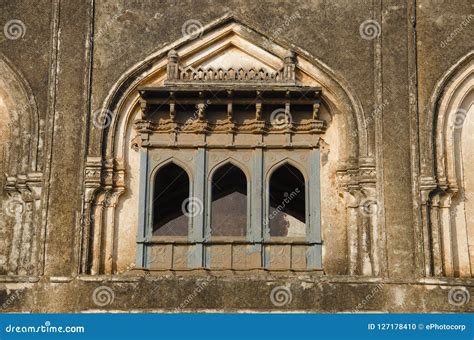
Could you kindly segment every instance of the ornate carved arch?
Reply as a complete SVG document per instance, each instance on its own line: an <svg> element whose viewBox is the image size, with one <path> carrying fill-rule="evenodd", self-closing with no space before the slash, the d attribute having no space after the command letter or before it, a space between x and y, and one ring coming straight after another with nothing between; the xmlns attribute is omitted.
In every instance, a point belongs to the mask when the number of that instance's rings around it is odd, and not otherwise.
<svg viewBox="0 0 474 340"><path fill-rule="evenodd" d="M423 226L425 257L425 270L427 275L444 276L472 276L473 268L474 236L464 215L466 191L463 163L462 141L466 139L469 133L465 131L466 121L471 118L474 101L474 52L470 52L445 73L436 86L430 102L432 113L428 119L426 133L424 141L421 145L422 164L421 187L421 199L423 207Z"/></svg>
<svg viewBox="0 0 474 340"><path fill-rule="evenodd" d="M290 157L284 157L286 158L280 160L274 164L271 165L270 170L269 168L265 175L266 181L268 183L273 173L281 167L287 164L291 165L301 172L302 175L306 183L309 180L308 175L303 166L298 162L294 160Z"/></svg>
<svg viewBox="0 0 474 340"><path fill-rule="evenodd" d="M31 89L25 79L5 56L0 55L0 122L1 126L0 137L3 144L0 162L2 193L2 213L0 217L0 229L7 246L1 248L4 265L0 265L0 270L13 274L34 274L38 272L38 259L41 254L38 245L40 232L36 230L41 217L40 210L41 186L43 161L42 157L43 131L40 122L35 98Z"/></svg>
<svg viewBox="0 0 474 340"><path fill-rule="evenodd" d="M110 192L117 193L116 198L124 191L130 178L123 177L124 173L133 174L137 172L137 168L130 168L129 157L135 157L130 149L131 127L141 111L140 93L139 88L143 86L163 86L170 76L170 66L177 66L176 81L185 81L189 70L196 77L201 69L214 74L227 74L225 70L214 67L213 62L225 53L238 53L244 61L249 59L252 66L247 70L236 68L237 72L244 72L246 79L251 81L255 75L262 75L261 81L271 81L274 74L276 78L285 76L283 72L292 72L294 84L311 86L321 88L321 104L314 110L316 119L321 114L331 114L331 125L339 126L337 147L338 153L337 168L341 186L345 191L349 186L361 191L367 186L375 185L375 164L371 151L375 148L367 144L374 139L367 136L374 131L368 131L360 102L346 81L329 67L305 51L292 47L294 54L289 56L289 46L275 41L231 16L226 16L204 27L201 37L195 40L190 37L185 37L163 48L132 67L115 83L100 109L94 111L90 128L90 143L88 160L86 167L84 212L85 216L84 249L89 248L88 241L92 213L98 192ZM132 140L131 145L135 149L147 141L137 137ZM87 254L83 259L83 271L87 272L89 260ZM179 57L179 65L173 61ZM289 68L283 71L286 64Z"/></svg>
<svg viewBox="0 0 474 340"><path fill-rule="evenodd" d="M244 164L233 157L228 157L214 165L212 167L209 171L209 180L211 180L215 172L221 167L227 164L231 164L235 166L241 170L244 174L246 177L247 181L251 178L250 175L249 171L245 165Z"/></svg>

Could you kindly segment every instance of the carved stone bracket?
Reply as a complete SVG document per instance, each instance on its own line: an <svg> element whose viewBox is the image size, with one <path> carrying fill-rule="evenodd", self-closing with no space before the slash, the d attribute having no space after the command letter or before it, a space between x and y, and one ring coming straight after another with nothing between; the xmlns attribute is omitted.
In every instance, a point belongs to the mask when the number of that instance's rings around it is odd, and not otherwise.
<svg viewBox="0 0 474 340"><path fill-rule="evenodd" d="M141 97L142 117L134 122L135 129L141 137L141 142L134 140L132 147L145 146L149 136L154 133L161 134L207 134L211 133L224 134L276 134L287 133L290 141L293 134L323 134L326 129L326 121L319 120L320 88L312 87L286 86L270 87L266 86L254 87L241 87L230 84L226 87L210 87L203 83L199 88L186 86L179 87L175 86L158 88L146 87L140 88L139 92ZM292 119L291 109L292 105L306 113L297 122ZM208 119L207 112L214 110L222 110L223 119ZM237 121L239 116L253 107L255 111L255 117ZM182 121L176 121L176 111L181 111ZM189 110L194 110L194 114L190 113Z"/></svg>

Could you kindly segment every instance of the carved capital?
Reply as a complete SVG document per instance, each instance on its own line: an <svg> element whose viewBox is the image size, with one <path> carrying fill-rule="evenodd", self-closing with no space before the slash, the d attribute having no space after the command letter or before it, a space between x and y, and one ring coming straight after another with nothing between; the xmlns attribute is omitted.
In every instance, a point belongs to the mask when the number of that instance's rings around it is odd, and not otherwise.
<svg viewBox="0 0 474 340"><path fill-rule="evenodd" d="M343 188L359 188L363 187L368 189L374 187L376 182L376 170L375 165L372 160L364 159L358 162L354 159L351 159L346 162L344 162L337 172L336 172L339 184Z"/></svg>
<svg viewBox="0 0 474 340"><path fill-rule="evenodd" d="M443 195L440 196L440 200L439 204L441 208L450 208L452 203L452 198L454 194L455 193L451 192L447 191L449 192L444 192Z"/></svg>

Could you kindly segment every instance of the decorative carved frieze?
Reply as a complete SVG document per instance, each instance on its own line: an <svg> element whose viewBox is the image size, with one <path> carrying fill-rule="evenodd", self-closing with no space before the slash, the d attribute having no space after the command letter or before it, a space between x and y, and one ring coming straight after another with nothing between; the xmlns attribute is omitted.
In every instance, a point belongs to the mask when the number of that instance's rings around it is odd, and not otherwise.
<svg viewBox="0 0 474 340"><path fill-rule="evenodd" d="M231 82L246 83L278 83L295 84L296 78L295 73L296 65L296 60L294 52L288 52L284 59L283 67L277 71L273 71L262 68L252 68L234 67L224 68L200 67L194 68L191 66L183 66L179 65L179 56L175 50L171 50L168 54L167 77L165 84L184 84L196 82L215 83L227 83Z"/></svg>
<svg viewBox="0 0 474 340"><path fill-rule="evenodd" d="M323 134L326 129L326 123L318 119L321 100L319 88L290 86L268 87L263 86L255 87L210 87L204 84L199 88L189 86L185 87L140 88L139 92L141 96L142 118L135 121L135 130L141 134L182 132L183 133L245 133L256 134L279 133L285 132L294 133ZM209 112L220 115L221 119L209 118ZM253 118L247 118L249 110L254 110L255 114ZM245 115L246 119L242 119L241 115ZM291 112L294 106L296 111ZM180 120L176 118L178 113Z"/></svg>

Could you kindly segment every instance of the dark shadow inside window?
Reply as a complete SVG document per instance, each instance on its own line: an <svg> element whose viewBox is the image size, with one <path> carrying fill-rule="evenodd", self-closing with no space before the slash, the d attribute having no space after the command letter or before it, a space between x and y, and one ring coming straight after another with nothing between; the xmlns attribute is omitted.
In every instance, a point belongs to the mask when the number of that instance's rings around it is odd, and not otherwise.
<svg viewBox="0 0 474 340"><path fill-rule="evenodd" d="M211 234L214 236L245 236L247 224L247 180L245 175L241 169L229 163L216 170L212 178Z"/></svg>
<svg viewBox="0 0 474 340"><path fill-rule="evenodd" d="M268 216L270 236L297 237L305 237L306 230L305 205L305 182L304 177L298 169L289 164L284 164L272 173L270 180L269 194L270 202L269 216Z"/></svg>
<svg viewBox="0 0 474 340"><path fill-rule="evenodd" d="M158 171L155 178L153 202L153 235L170 236L188 236L188 218L183 211L183 204L189 199L190 185L188 174L180 167L174 163L170 163Z"/></svg>

